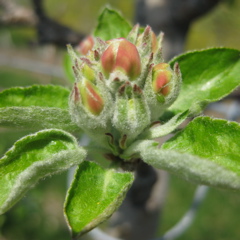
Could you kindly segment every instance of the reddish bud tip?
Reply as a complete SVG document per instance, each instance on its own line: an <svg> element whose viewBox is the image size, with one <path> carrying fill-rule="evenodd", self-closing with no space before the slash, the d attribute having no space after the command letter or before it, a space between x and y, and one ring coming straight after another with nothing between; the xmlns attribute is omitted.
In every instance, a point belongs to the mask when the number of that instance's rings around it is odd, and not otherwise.
<svg viewBox="0 0 240 240"><path fill-rule="evenodd" d="M103 71L107 78L108 76L109 78L110 73L115 72L113 71L119 70L126 74L130 79L130 80L134 80L135 79L140 75L141 71L141 62L139 54L137 49L136 46L127 40L123 38L119 38L121 39L114 39L107 42L110 43L110 44L106 50L103 53L101 57L101 62Z"/></svg>
<svg viewBox="0 0 240 240"><path fill-rule="evenodd" d="M95 115L99 115L103 109L104 105L104 101L99 92L96 86L91 83L91 82L87 80L83 80L83 82L78 84L78 88L80 89L80 92L82 100L83 105L93 114Z"/></svg>
<svg viewBox="0 0 240 240"><path fill-rule="evenodd" d="M159 63L161 64L157 64L153 69L153 71L152 75L153 79L152 83L153 89L155 93L160 93L165 96L169 94L170 89L168 85L172 77L172 73L170 69L169 64L165 63Z"/></svg>
<svg viewBox="0 0 240 240"><path fill-rule="evenodd" d="M91 36L89 36L82 40L79 45L78 50L81 53L79 54L86 55L87 55L88 51L92 49L94 44L94 38Z"/></svg>

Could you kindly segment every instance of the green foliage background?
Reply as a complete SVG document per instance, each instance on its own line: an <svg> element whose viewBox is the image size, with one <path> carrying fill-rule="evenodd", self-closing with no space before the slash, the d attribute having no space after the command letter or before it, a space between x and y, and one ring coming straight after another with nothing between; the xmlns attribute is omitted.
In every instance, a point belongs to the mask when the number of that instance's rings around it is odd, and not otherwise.
<svg viewBox="0 0 240 240"><path fill-rule="evenodd" d="M54 239L63 240L70 239L66 225L62 213L62 207L66 190L66 182L67 174L65 173L54 177L40 183L37 188L30 191L27 196L14 207L11 211L0 217L0 240L47 240ZM192 227L179 239L210 240L234 240L240 239L240 233L238 227L240 204L240 197L239 193L230 192L210 189L207 198L204 202ZM216 46L225 46L240 49L240 17L239 13L240 7L240 0L236 0L232 4L222 3L215 9L203 17L195 21L191 27L186 44L186 50L198 49ZM61 0L50 0L45 1L47 12L50 16L60 22L70 26L77 30L88 34L90 29L95 26L98 13L104 4L108 3L112 6L122 11L124 16L131 21L134 19L134 2L129 0L117 1L113 0L105 1L101 0L97 1L91 0L71 0L67 1ZM196 186L171 175L170 182L169 193L166 200L166 205L163 212L159 234L161 235L174 225L185 212L188 208L191 202L194 192ZM38 55L42 48L33 48L29 42L32 42L36 35L32 29L15 27L0 27L0 50L10 49L13 55L15 51L20 51L26 53L30 51L34 51ZM0 66L0 90L8 87L17 86L27 86L35 83L48 84L59 84L67 86L67 81L54 77L50 77L21 70L14 70L10 68ZM10 129L0 129L0 156L13 144L13 142L30 131ZM18 4L30 5L30 1L26 0L19 0ZM60 50L58 63L61 62L62 52Z"/></svg>

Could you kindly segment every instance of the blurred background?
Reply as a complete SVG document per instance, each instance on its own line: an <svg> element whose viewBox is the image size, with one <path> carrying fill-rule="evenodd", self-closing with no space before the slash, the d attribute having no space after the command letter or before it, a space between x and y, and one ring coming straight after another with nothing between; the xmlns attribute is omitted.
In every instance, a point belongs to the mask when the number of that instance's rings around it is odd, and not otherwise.
<svg viewBox="0 0 240 240"><path fill-rule="evenodd" d="M38 45L41 40L34 24L22 24L8 23L4 4L12 2L7 0L0 0L0 90L15 86L26 86L34 84L58 84L68 87L72 87L62 69L63 60L66 52L65 48L56 47L56 43L50 43L43 45ZM30 191L25 198L4 215L0 217L0 240L48 240L52 239L65 240L70 238L62 213L62 208L66 191L66 173L46 179L39 183L37 187ZM210 189L208 194L200 209L192 227L178 239L211 240L236 240L240 239L239 223L240 197L238 193ZM221 1L209 12L191 22L184 45L184 51L214 47L226 47L240 49L240 0ZM119 1L113 0L106 1L102 0L49 0L44 2L44 10L46 15L61 25L67 26L74 31L79 32L81 36L89 34L96 24L98 14L106 3L119 10L131 22L135 22L136 8L134 0L123 0ZM171 175L169 188L158 234L161 235L174 225L178 221L188 208L191 202L196 186ZM0 128L0 157L19 138L31 132L24 130ZM33 6L31 0L16 0L14 3L23 8L32 10Z"/></svg>

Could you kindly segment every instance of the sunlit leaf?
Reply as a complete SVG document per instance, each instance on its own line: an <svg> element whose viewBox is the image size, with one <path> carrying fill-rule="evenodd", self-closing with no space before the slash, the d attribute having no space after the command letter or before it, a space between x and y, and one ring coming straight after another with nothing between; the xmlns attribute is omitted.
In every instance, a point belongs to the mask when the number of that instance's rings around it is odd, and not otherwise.
<svg viewBox="0 0 240 240"><path fill-rule="evenodd" d="M35 85L30 87L20 87L12 88L5 90L0 93L0 126L9 127L14 127L32 129L57 128L73 132L79 130L79 129L71 120L70 114L68 112L68 100L70 92L68 89L59 86L47 85Z"/></svg>
<svg viewBox="0 0 240 240"><path fill-rule="evenodd" d="M85 161L78 168L74 179L67 196L65 204L65 215L73 235L74 239L78 239L78 237L94 228L102 222L110 217L122 202L128 189L130 187L133 180L133 174L128 172L120 173L112 169L104 169L95 163Z"/></svg>
<svg viewBox="0 0 240 240"><path fill-rule="evenodd" d="M212 119L208 117L199 117L194 120L183 130L174 137L163 144L161 149L157 146L159 143L149 140L141 141L137 142L124 152L125 159L130 159L131 156L139 157L147 163L157 168L163 169L176 174L187 180L200 184L204 184L220 188L235 189L240 190L240 147L239 143L240 135L240 124L233 122L229 122L225 120L216 119Z"/></svg>
<svg viewBox="0 0 240 240"><path fill-rule="evenodd" d="M25 129L38 129L57 128L72 132L79 131L79 127L73 123L69 114L68 110L57 108L51 108L45 107L47 108L37 107L8 107L6 108L0 108L0 126L7 127L15 127Z"/></svg>
<svg viewBox="0 0 240 240"><path fill-rule="evenodd" d="M213 119L209 117L198 117L193 120L188 126L174 137L164 143L162 147L163 149L174 150L184 153L189 153L195 155L199 157L208 159L218 164L227 169L236 173L240 176L240 143L239 145L240 137L240 124L235 122L230 122L226 120L220 119Z"/></svg>
<svg viewBox="0 0 240 240"><path fill-rule="evenodd" d="M231 92L240 85L240 51L238 50L223 48L214 48L201 51L196 51L181 55L175 58L170 62L173 67L175 61L179 63L183 81L181 91L179 96L172 106L168 109L175 113L182 112L188 109L190 109L191 114L198 114L211 102L217 101L228 95Z"/></svg>
<svg viewBox="0 0 240 240"><path fill-rule="evenodd" d="M11 107L29 107L33 106L44 107L51 107L64 109L68 109L68 98L70 94L69 90L63 87L51 85L34 85L30 87L18 87L10 88L0 92L0 108Z"/></svg>
<svg viewBox="0 0 240 240"><path fill-rule="evenodd" d="M0 214L2 214L23 197L25 193L41 179L45 177L65 170L74 165L81 163L86 155L86 151L79 147L75 138L71 135L63 131L54 129L48 129L25 137L16 142L12 148L0 159Z"/></svg>

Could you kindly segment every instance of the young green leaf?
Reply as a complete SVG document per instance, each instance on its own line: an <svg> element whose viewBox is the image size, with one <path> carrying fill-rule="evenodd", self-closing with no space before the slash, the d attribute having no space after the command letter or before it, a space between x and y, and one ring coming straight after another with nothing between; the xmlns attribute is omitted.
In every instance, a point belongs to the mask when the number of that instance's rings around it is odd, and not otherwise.
<svg viewBox="0 0 240 240"><path fill-rule="evenodd" d="M157 168L161 168L176 174L190 181L200 184L205 184L221 188L235 189L240 190L240 147L239 143L240 135L240 124L233 122L227 122L226 120L214 119L207 117L199 117L194 120L182 131L162 145L162 149L159 149L154 141L140 141L134 144L124 152L126 158L130 158L131 155L138 154L147 163Z"/></svg>
<svg viewBox="0 0 240 240"><path fill-rule="evenodd" d="M51 107L64 109L68 109L68 98L70 94L69 90L63 87L51 85L34 85L30 87L16 87L4 90L0 94L0 108L11 107L29 107L33 106L44 107Z"/></svg>
<svg viewBox="0 0 240 240"><path fill-rule="evenodd" d="M50 128L56 128L71 132L80 131L79 127L74 123L72 121L68 111L63 109L57 108L51 108L45 107L47 108L37 107L9 107L0 109L0 126L7 127L15 127L25 129L36 129L38 130Z"/></svg>
<svg viewBox="0 0 240 240"><path fill-rule="evenodd" d="M147 139L152 139L161 137L166 135L170 133L176 129L187 117L189 113L188 109L186 112L180 113L177 114L164 124L160 124L159 126L154 127L154 126L144 132L140 138Z"/></svg>
<svg viewBox="0 0 240 240"><path fill-rule="evenodd" d="M94 228L102 222L110 217L123 201L125 195L133 180L133 174L129 172L119 173L112 169L104 169L95 163L84 161L79 167L76 172L75 177L68 192L65 204L65 215L72 233L74 239L78 239L80 236Z"/></svg>
<svg viewBox="0 0 240 240"><path fill-rule="evenodd" d="M12 88L5 90L0 93L0 126L8 127L12 126L31 129L58 128L73 132L80 129L71 121L71 118L68 112L68 99L70 92L68 89L59 86L47 85L36 85L29 87L20 87Z"/></svg>
<svg viewBox="0 0 240 240"><path fill-rule="evenodd" d="M199 157L208 159L216 163L229 170L234 172L240 176L240 146L239 142L240 138L240 124L234 122L230 122L226 120L218 119L213 119L209 117L197 117L182 131L177 134L172 138L163 144L162 148L170 150L176 150L180 152L193 154Z"/></svg>
<svg viewBox="0 0 240 240"><path fill-rule="evenodd" d="M121 14L114 10L110 9L106 7L101 14L98 19L98 24L94 32L94 37L99 37L104 40L108 40L121 37L126 38L129 33L131 29L131 25L121 16Z"/></svg>
<svg viewBox="0 0 240 240"><path fill-rule="evenodd" d="M201 51L196 51L181 55L173 59L170 63L173 66L177 62L179 63L183 81L180 94L174 104L168 109L176 113L182 112L190 108L190 115L199 114L205 107L208 103L220 100L234 90L238 86L240 85L240 51L238 50L223 48L214 48Z"/></svg>
<svg viewBox="0 0 240 240"><path fill-rule="evenodd" d="M74 165L81 163L86 156L85 150L79 147L75 138L71 135L63 131L55 129L48 129L25 137L16 142L12 148L0 159L0 215L6 211L20 199L24 196L25 193L41 179L53 174L63 171Z"/></svg>

